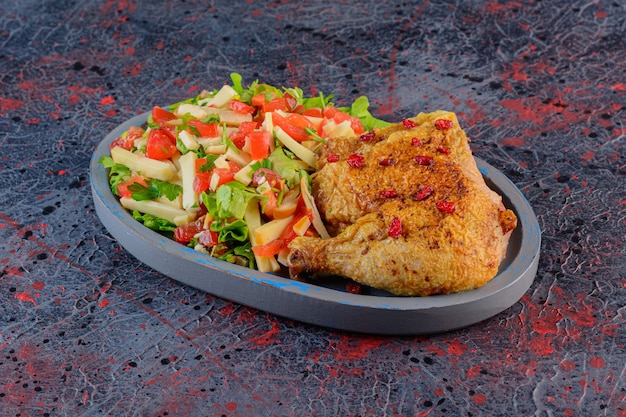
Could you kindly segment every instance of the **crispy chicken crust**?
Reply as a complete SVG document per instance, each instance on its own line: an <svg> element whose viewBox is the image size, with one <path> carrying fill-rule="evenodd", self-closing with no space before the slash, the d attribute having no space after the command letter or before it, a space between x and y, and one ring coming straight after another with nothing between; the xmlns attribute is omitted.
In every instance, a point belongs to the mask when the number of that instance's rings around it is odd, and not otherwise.
<svg viewBox="0 0 626 417"><path fill-rule="evenodd" d="M493 278L505 256L509 238L517 223L515 214L503 206L501 197L488 188L473 159L466 135L452 112L436 111L413 118L377 131L374 135L327 141L320 151L318 171L313 178L313 196L332 238L298 237L291 242L288 263L291 278L302 280L325 274L348 277L361 284L385 290L397 295L414 296L446 294L478 288Z"/></svg>

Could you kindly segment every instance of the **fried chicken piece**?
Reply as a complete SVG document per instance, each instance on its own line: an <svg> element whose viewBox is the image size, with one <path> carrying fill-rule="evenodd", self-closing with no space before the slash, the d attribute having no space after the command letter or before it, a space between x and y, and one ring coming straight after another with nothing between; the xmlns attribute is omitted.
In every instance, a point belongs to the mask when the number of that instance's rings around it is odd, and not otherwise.
<svg viewBox="0 0 626 417"><path fill-rule="evenodd" d="M517 223L515 214L504 207L501 197L487 187L471 154L467 138L453 113L436 110L379 130L373 135L329 141L321 149L318 170L313 179L313 196L332 238L298 237L291 242L288 263L291 278L304 279L318 275L335 275L347 277L361 284L406 296L422 296L453 293L478 288L493 278L505 256L509 238Z"/></svg>

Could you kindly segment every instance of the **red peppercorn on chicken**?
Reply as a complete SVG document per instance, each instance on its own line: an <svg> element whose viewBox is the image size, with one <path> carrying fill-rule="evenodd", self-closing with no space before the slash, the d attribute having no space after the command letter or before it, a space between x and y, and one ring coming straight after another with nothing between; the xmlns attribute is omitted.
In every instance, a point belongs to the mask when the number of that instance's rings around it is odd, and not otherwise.
<svg viewBox="0 0 626 417"><path fill-rule="evenodd" d="M313 195L332 238L299 237L291 242L288 262L291 278L304 279L322 274L346 276L361 284L385 290L398 295L417 296L454 293L481 287L495 276L506 253L509 238L517 223L516 214L504 207L500 196L488 188L476 166L465 134L453 113L436 110L359 137L329 140L321 149L317 172L313 179Z"/></svg>

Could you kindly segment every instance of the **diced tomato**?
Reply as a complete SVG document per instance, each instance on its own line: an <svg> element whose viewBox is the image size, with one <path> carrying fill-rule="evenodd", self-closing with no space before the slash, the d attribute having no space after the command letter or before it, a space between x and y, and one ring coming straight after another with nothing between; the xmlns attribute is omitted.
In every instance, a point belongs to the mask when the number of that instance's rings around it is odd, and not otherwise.
<svg viewBox="0 0 626 417"><path fill-rule="evenodd" d="M126 135L122 137L122 136L113 140L110 146L111 149L115 147L120 147L127 150L131 150L134 146L134 141L137 139L142 137L145 132L143 128L136 126L131 126L126 133Z"/></svg>
<svg viewBox="0 0 626 417"><path fill-rule="evenodd" d="M179 226L174 229L174 241L185 244L189 242L195 235L199 233L203 230L204 222L204 218L199 218L193 222L183 225Z"/></svg>
<svg viewBox="0 0 626 417"><path fill-rule="evenodd" d="M327 106L324 108L323 115L325 118L334 120L338 124L343 122L347 120L349 121L352 129L356 135L360 135L365 132L361 122L358 118L352 116L338 109L333 106Z"/></svg>
<svg viewBox="0 0 626 417"><path fill-rule="evenodd" d="M211 171L205 172L197 172L194 180L193 187L194 192L199 194L209 189L214 174L218 176L218 181L216 185L216 188L220 186L233 180L234 178L234 174L238 171L232 169L220 168L215 167Z"/></svg>
<svg viewBox="0 0 626 417"><path fill-rule="evenodd" d="M347 120L350 120L351 116L348 114L339 110L335 109L336 110L334 114L333 119L335 122L339 124L340 123Z"/></svg>
<svg viewBox="0 0 626 417"><path fill-rule="evenodd" d="M289 102L286 97L276 97L275 93L267 92L259 93L252 97L251 102L252 105L258 107L261 111L261 113L272 112L279 110L286 111L290 111L290 106Z"/></svg>
<svg viewBox="0 0 626 417"><path fill-rule="evenodd" d="M280 239L287 243L291 242L297 235L294 229L294 225L298 222L305 216L311 217L312 215L309 209L308 212L303 213L297 211L293 219L281 234Z"/></svg>
<svg viewBox="0 0 626 417"><path fill-rule="evenodd" d="M265 215L273 219L273 213L277 206L277 200L276 195L273 191L269 190L263 194L267 199L262 202L262 210Z"/></svg>
<svg viewBox="0 0 626 417"><path fill-rule="evenodd" d="M280 239L287 243L291 242L297 235L294 230L293 227L298 220L300 220L299 216L298 218L294 217L294 218L285 229L281 235Z"/></svg>
<svg viewBox="0 0 626 417"><path fill-rule="evenodd" d="M189 120L188 125L196 129L200 137L204 137L208 138L219 137L219 131L218 124L214 123L205 123L199 120Z"/></svg>
<svg viewBox="0 0 626 417"><path fill-rule="evenodd" d="M193 189L195 193L200 194L208 189L209 189L212 174L212 170L208 172L197 172L193 184Z"/></svg>
<svg viewBox="0 0 626 417"><path fill-rule="evenodd" d="M200 172L200 168L207 163L207 158L205 157L201 158L197 158L195 162L195 168L196 172Z"/></svg>
<svg viewBox="0 0 626 417"><path fill-rule="evenodd" d="M198 242L203 245L208 247L217 246L219 242L218 241L219 233L211 230L207 230L205 229L200 232L199 238Z"/></svg>
<svg viewBox="0 0 626 417"><path fill-rule="evenodd" d="M245 143L246 134L242 133L243 132L233 131L229 136L229 138L238 149L242 149Z"/></svg>
<svg viewBox="0 0 626 417"><path fill-rule="evenodd" d="M360 119L353 117L350 118L351 127L354 132L356 135L360 135L364 133L364 131L365 131Z"/></svg>
<svg viewBox="0 0 626 417"><path fill-rule="evenodd" d="M215 167L211 172L219 177L219 180L217 186L218 187L233 180L234 178L234 174L232 170L230 169L223 168L219 168Z"/></svg>
<svg viewBox="0 0 626 417"><path fill-rule="evenodd" d="M262 110L267 100L266 95L262 93L258 93L251 98L251 102L253 106L260 107Z"/></svg>
<svg viewBox="0 0 626 417"><path fill-rule="evenodd" d="M227 162L229 166L230 171L234 174L238 172L242 168L238 163L234 161L228 160Z"/></svg>
<svg viewBox="0 0 626 417"><path fill-rule="evenodd" d="M269 169L265 168L260 168L254 172L252 179L252 185L256 187L264 182L265 179L271 187L275 189L281 189L284 179L277 173Z"/></svg>
<svg viewBox="0 0 626 417"><path fill-rule="evenodd" d="M306 116L322 118L323 117L323 113L321 108L313 107L312 108L306 109L301 112L302 115Z"/></svg>
<svg viewBox="0 0 626 417"><path fill-rule="evenodd" d="M128 131L127 138L137 139L141 137L142 137L145 132L146 131L142 128L138 126L131 126Z"/></svg>
<svg viewBox="0 0 626 417"><path fill-rule="evenodd" d="M126 138L125 138L120 137L113 140L110 145L110 149L112 149L116 147L120 147L127 150L131 150L132 149L134 145L134 141L126 140Z"/></svg>
<svg viewBox="0 0 626 417"><path fill-rule="evenodd" d="M146 156L149 158L159 160L165 160L174 156L177 152L176 142L162 129L152 129L149 134L146 146Z"/></svg>
<svg viewBox="0 0 626 417"><path fill-rule="evenodd" d="M228 108L232 110L237 113L244 114L252 114L256 111L255 107L249 105L238 100L234 99L228 103Z"/></svg>
<svg viewBox="0 0 626 417"><path fill-rule="evenodd" d="M165 126L160 129L160 130L172 139L172 140L175 144L177 140L177 137L176 128L172 126Z"/></svg>
<svg viewBox="0 0 626 417"><path fill-rule="evenodd" d="M297 207L293 215L293 219L284 230L281 234L279 238L280 239L287 243L291 242L297 235L293 228L296 223L300 221L303 217L307 216L312 222L312 212L306 205L302 196L300 196L297 203ZM311 230L311 228L308 229Z"/></svg>
<svg viewBox="0 0 626 417"><path fill-rule="evenodd" d="M241 123L238 128L238 131L247 135L247 134L251 133L256 129L258 125L257 122L251 121L247 121Z"/></svg>
<svg viewBox="0 0 626 417"><path fill-rule="evenodd" d="M118 184L117 187L117 191L120 197L131 197L132 192L127 188L133 184L138 183L146 187L148 186L144 178L139 175L134 175L129 179L125 181Z"/></svg>
<svg viewBox="0 0 626 417"><path fill-rule="evenodd" d="M245 144L245 140L246 136L253 132L257 128L258 124L254 120L249 122L243 122L239 125L238 129L230 134L229 138L235 145L238 149L242 149L243 145Z"/></svg>
<svg viewBox="0 0 626 417"><path fill-rule="evenodd" d="M285 111L289 111L289 106L286 99L284 97L282 98L276 98L270 101L265 103L264 107L264 111L267 112L273 112L279 110Z"/></svg>
<svg viewBox="0 0 626 417"><path fill-rule="evenodd" d="M263 245L252 246L253 253L257 256L273 256L279 253L282 249L286 247L286 243L280 239L276 239L267 243Z"/></svg>
<svg viewBox="0 0 626 417"><path fill-rule="evenodd" d="M160 107L155 106L152 111L152 118L153 122L159 125L163 125L165 122L176 119L176 115L169 111Z"/></svg>
<svg viewBox="0 0 626 417"><path fill-rule="evenodd" d="M339 111L333 106L329 105L323 108L323 117L329 119L334 119L335 114Z"/></svg>
<svg viewBox="0 0 626 417"><path fill-rule="evenodd" d="M271 137L270 132L266 131L262 131L260 132L253 132L248 135L250 146L250 153L253 160L260 160L266 158L269 154L269 149Z"/></svg>
<svg viewBox="0 0 626 417"><path fill-rule="evenodd" d="M298 198L298 202L297 207L295 214L297 216L301 216L299 215L305 214L309 216L313 216L312 215L311 209L308 208L305 203L304 198L301 193L299 200Z"/></svg>
<svg viewBox="0 0 626 417"><path fill-rule="evenodd" d="M294 112L297 105L297 99L292 96L291 94L287 93L285 93L283 97L284 98L287 105L288 110L292 112Z"/></svg>
<svg viewBox="0 0 626 417"><path fill-rule="evenodd" d="M300 126L291 121L291 116L296 116L296 113L289 116L290 118L284 117L277 113L272 113L272 118L274 125L279 127L293 139L299 142L309 139L310 134L306 132L305 127ZM300 124L302 120L293 118L295 119L292 120ZM297 115L301 117L306 120L305 116Z"/></svg>
<svg viewBox="0 0 626 417"><path fill-rule="evenodd" d="M293 113L288 115L287 120L288 118L289 122L297 126L307 129L307 128L315 130L315 126L312 121L305 116L297 113Z"/></svg>

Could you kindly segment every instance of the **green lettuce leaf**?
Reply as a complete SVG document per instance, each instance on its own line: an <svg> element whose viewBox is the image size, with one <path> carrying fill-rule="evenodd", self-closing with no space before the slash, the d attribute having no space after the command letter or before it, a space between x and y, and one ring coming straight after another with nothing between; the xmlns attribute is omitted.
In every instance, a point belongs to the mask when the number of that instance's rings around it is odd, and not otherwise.
<svg viewBox="0 0 626 417"><path fill-rule="evenodd" d="M109 182L111 190L114 195L119 195L117 189L117 185L132 176L132 170L124 165L116 163L113 160L110 156L104 156L99 159L98 163L104 166L104 168L109 169Z"/></svg>
<svg viewBox="0 0 626 417"><path fill-rule="evenodd" d="M299 164L285 154L283 148L278 147L268 157L272 164L271 169L281 176L286 182L288 187L291 189L299 180L298 174L301 168Z"/></svg>
<svg viewBox="0 0 626 417"><path fill-rule="evenodd" d="M308 109L312 107L318 107L322 109L329 105L334 105L330 100L335 96L332 94L325 96L321 91L318 96L309 98L303 98L302 101L303 106Z"/></svg>
<svg viewBox="0 0 626 417"><path fill-rule="evenodd" d="M369 102L368 98L364 96L360 96L355 100L349 108L345 107L339 109L346 112L352 116L360 119L365 131L370 131L376 128L382 128L390 125L390 123L380 119L375 118L368 110L369 106Z"/></svg>
<svg viewBox="0 0 626 417"><path fill-rule="evenodd" d="M249 241L241 245L237 246L233 248L229 248L226 246L217 246L221 254L217 258L228 262L235 263L242 265L242 260L246 263L248 268L253 269L255 268L255 261L254 254L251 248L251 244Z"/></svg>
<svg viewBox="0 0 626 417"><path fill-rule="evenodd" d="M251 199L257 197L256 193L247 189L244 185L236 181L232 181L222 185L216 190L215 197L215 201L216 219L228 219L230 218L243 219L248 203Z"/></svg>
<svg viewBox="0 0 626 417"><path fill-rule="evenodd" d="M213 222L210 227L211 231L218 232L218 242L223 243L234 241L239 242L248 242L248 228L246 222L243 220L236 220L230 223L222 222Z"/></svg>
<svg viewBox="0 0 626 417"><path fill-rule="evenodd" d="M164 181L153 179L147 181L148 186L147 187L137 182L129 186L128 190L132 192L131 196L135 201L154 200L165 196L168 200L173 201L182 192L182 188L179 184L174 184Z"/></svg>
<svg viewBox="0 0 626 417"><path fill-rule="evenodd" d="M136 210L133 210L132 215L134 219L142 223L147 227L151 229L156 231L167 232L173 232L176 227L177 226L165 219L148 214L144 214Z"/></svg>

